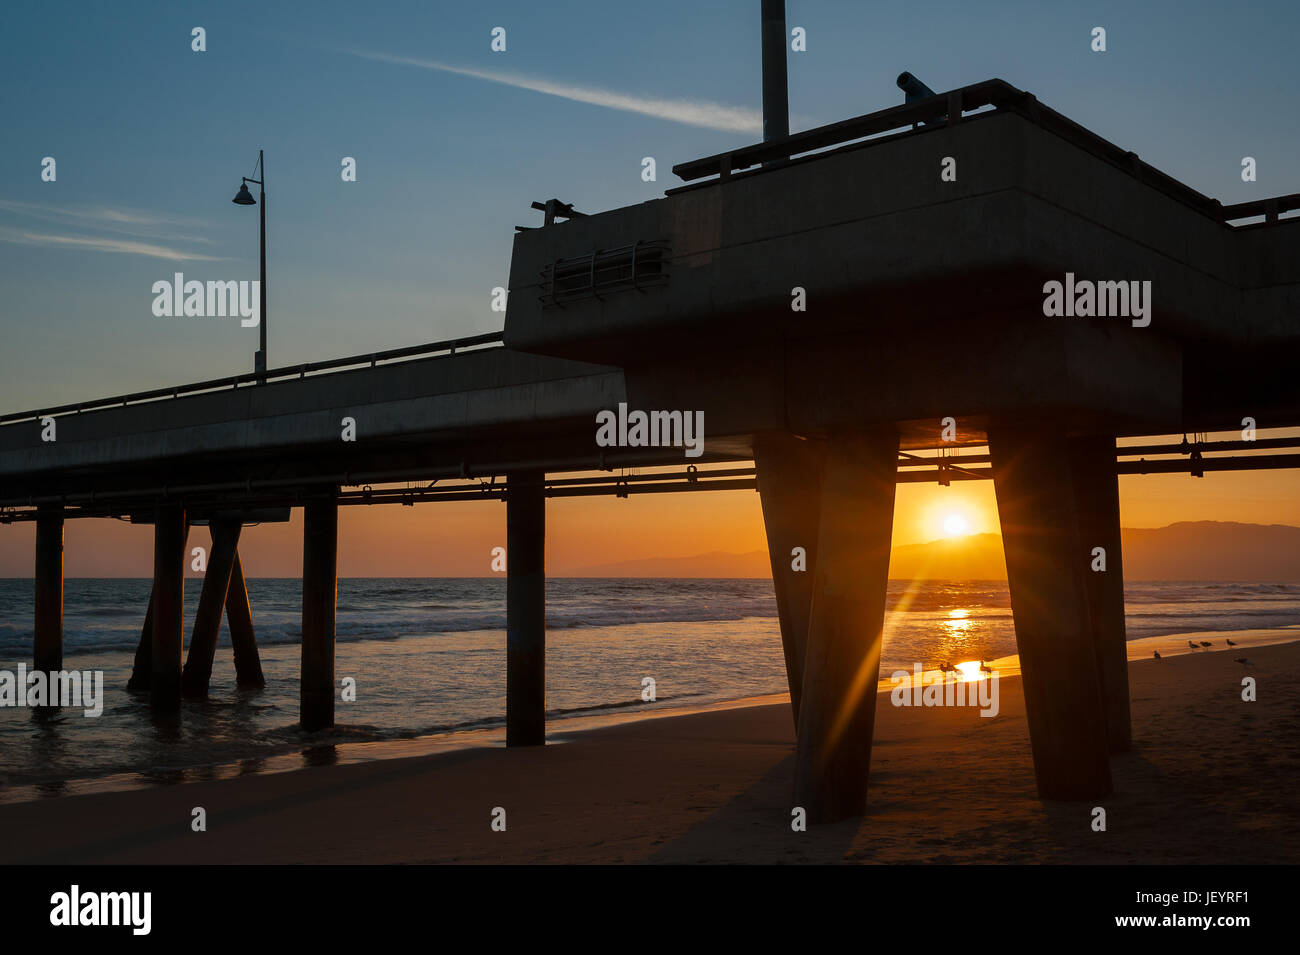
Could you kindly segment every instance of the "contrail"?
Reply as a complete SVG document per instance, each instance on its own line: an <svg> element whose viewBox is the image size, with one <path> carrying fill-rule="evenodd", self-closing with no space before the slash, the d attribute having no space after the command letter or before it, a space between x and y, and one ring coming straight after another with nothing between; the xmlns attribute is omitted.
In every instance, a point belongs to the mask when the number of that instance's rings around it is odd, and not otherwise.
<svg viewBox="0 0 1300 955"><path fill-rule="evenodd" d="M60 235L30 232L0 228L0 241L24 245L86 249L96 251L130 254L175 261L223 261L220 257L197 254L165 246L144 242L103 237Z"/></svg>
<svg viewBox="0 0 1300 955"><path fill-rule="evenodd" d="M38 219L76 228L89 228L138 236L188 242L211 243L210 239L198 236L176 234L173 226L191 226L197 224L192 220L182 219L108 206L59 206L0 199L0 212Z"/></svg>
<svg viewBox="0 0 1300 955"><path fill-rule="evenodd" d="M361 51L343 51L365 59L463 75L585 103L648 116L688 125L729 132L762 133L761 110L702 101L676 100L648 97L591 87L584 87L547 80L456 66L438 61Z"/></svg>

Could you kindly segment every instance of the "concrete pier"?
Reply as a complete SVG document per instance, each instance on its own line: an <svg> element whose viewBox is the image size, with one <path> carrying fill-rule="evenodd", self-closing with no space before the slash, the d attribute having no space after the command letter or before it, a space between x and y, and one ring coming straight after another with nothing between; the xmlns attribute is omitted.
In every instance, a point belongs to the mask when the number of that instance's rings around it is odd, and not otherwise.
<svg viewBox="0 0 1300 955"><path fill-rule="evenodd" d="M1069 440L1057 425L990 429L989 442L1028 721L1039 794L1045 799L1080 800L1106 796L1111 790L1108 740L1088 596L1090 549L1080 540L1080 508L1071 473Z"/></svg>
<svg viewBox="0 0 1300 955"><path fill-rule="evenodd" d="M185 550L187 531L184 506L177 504L161 504L155 510L154 583L152 605L150 699L154 713L167 714L179 711L181 703Z"/></svg>
<svg viewBox="0 0 1300 955"><path fill-rule="evenodd" d="M878 431L860 435L839 435L830 439L822 485L817 558L806 650L796 752L795 805L805 808L809 822L827 823L864 813L866 805L893 518L898 437L893 431Z"/></svg>
<svg viewBox="0 0 1300 955"><path fill-rule="evenodd" d="M210 524L211 546L182 679L182 690L186 697L203 697L207 695L223 611L226 603L241 527L239 523L213 519Z"/></svg>
<svg viewBox="0 0 1300 955"><path fill-rule="evenodd" d="M800 439L786 432L769 432L755 437L754 446L756 472L771 565L794 721L798 730L808 628L816 566L822 480L826 449L825 442ZM793 552L796 547L803 549L806 563L803 570L793 569Z"/></svg>
<svg viewBox="0 0 1300 955"><path fill-rule="evenodd" d="M265 687L265 682L252 621L250 603L239 553L237 548L234 552L226 602L226 617L232 644L237 684L240 688L251 689Z"/></svg>
<svg viewBox="0 0 1300 955"><path fill-rule="evenodd" d="M507 746L543 745L545 741L545 503L543 471L510 471L507 483Z"/></svg>
<svg viewBox="0 0 1300 955"><path fill-rule="evenodd" d="M47 505L39 508L36 523L34 598L34 669L48 672L62 669L63 647L63 596L64 576L63 557L64 535L64 513L61 505Z"/></svg>
<svg viewBox="0 0 1300 955"><path fill-rule="evenodd" d="M1110 749L1111 754L1127 751L1131 745L1130 698L1128 681L1123 571L1118 483L1115 467L1115 439L1109 436L1072 438L1071 470L1078 507L1081 544L1090 557L1094 548L1104 548L1106 564L1105 571L1089 571L1086 575L1088 601Z"/></svg>
<svg viewBox="0 0 1300 955"><path fill-rule="evenodd" d="M334 726L335 684L334 680L336 623L338 505L332 497L311 502L305 505L302 595L302 630L300 696L300 723L305 730L313 731Z"/></svg>

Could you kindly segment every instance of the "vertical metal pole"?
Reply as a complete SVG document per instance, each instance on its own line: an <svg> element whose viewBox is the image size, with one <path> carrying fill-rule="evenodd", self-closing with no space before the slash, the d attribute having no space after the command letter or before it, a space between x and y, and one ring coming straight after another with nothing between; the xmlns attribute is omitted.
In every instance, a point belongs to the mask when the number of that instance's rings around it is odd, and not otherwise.
<svg viewBox="0 0 1300 955"><path fill-rule="evenodd" d="M259 149L260 185L260 303L259 338L260 348L255 370L263 374L258 383L266 383L264 374L268 367L267 340L267 315L266 310L267 292L266 245L266 223L265 172L263 151Z"/></svg>
<svg viewBox="0 0 1300 955"><path fill-rule="evenodd" d="M300 679L300 721L304 730L313 731L334 726L334 682L337 580L337 502L332 498L308 502L304 508L304 543L301 668Z"/></svg>
<svg viewBox="0 0 1300 955"><path fill-rule="evenodd" d="M762 84L764 142L770 142L788 137L789 133L785 0L762 0Z"/></svg>
<svg viewBox="0 0 1300 955"><path fill-rule="evenodd" d="M545 504L544 473L540 471L519 471L509 473L507 480L507 746L543 745L545 741Z"/></svg>
<svg viewBox="0 0 1300 955"><path fill-rule="evenodd" d="M34 578L34 669L40 671L57 671L62 669L63 637L63 584L64 513L61 505L40 505L37 518Z"/></svg>
<svg viewBox="0 0 1300 955"><path fill-rule="evenodd" d="M155 527L153 615L150 688L152 709L159 714L176 713L181 707L181 693L184 595L184 554L187 532L184 506L177 504L163 504L156 508Z"/></svg>

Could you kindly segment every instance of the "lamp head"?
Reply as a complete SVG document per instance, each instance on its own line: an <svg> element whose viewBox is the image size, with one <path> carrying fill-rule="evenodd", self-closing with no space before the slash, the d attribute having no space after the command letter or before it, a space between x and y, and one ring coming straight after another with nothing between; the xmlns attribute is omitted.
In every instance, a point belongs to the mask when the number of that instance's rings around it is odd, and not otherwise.
<svg viewBox="0 0 1300 955"><path fill-rule="evenodd" d="M251 205L256 204L256 200L251 194L247 187L247 183L241 183L240 189L236 196L232 201L236 204L245 205Z"/></svg>

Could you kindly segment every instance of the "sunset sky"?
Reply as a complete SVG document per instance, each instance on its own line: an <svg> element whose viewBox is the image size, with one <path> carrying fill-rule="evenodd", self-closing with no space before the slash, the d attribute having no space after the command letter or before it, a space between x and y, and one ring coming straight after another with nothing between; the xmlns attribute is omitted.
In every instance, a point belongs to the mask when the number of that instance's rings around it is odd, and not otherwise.
<svg viewBox="0 0 1300 955"><path fill-rule="evenodd" d="M8 412L250 371L258 333L233 321L171 321L153 316L151 284L180 270L189 278L257 278L256 214L229 201L263 147L267 158L270 357L275 366L498 330L489 290L506 282L514 225L539 222L529 202L556 196L590 212L641 202L672 186L671 165L761 139L757 0L719 2L487 4L393 3L384 7L329 1L310 5L44 4L8 9L0 49L0 99L7 129L0 164L0 283L7 346L0 355L0 409ZM831 122L902 102L893 78L907 68L938 91L999 76L1198 190L1229 203L1296 192L1295 43L1300 10L1294 3L1094 2L1083 15L1038 2L1004 4L995 18L970 3L867 4L789 0L788 23L808 30L808 52L789 56L792 130ZM753 491L553 501L549 511L549 567L554 575L616 560L763 549L759 500ZM504 504L476 503L344 510L340 575L485 575L491 547L504 544ZM1140 528L1201 519L1300 524L1300 475L1288 472L1121 478L1123 524ZM974 533L997 530L991 482L899 487L895 543L933 540L955 514ZM67 575L149 575L150 532L116 522L71 522L67 532ZM250 528L242 551L249 576L291 576L300 572L300 515L291 526ZM0 526L0 576L31 575L31 527ZM1106 54L1090 52L1090 30L1100 24L1109 31ZM1240 181L1244 155L1258 159L1258 183ZM643 156L657 157L659 182L640 180ZM341 182L340 160L357 159L358 182ZM488 48L495 26L507 28L507 52ZM190 50L194 26L206 28L207 52ZM56 182L39 178L46 155L57 160Z"/></svg>

